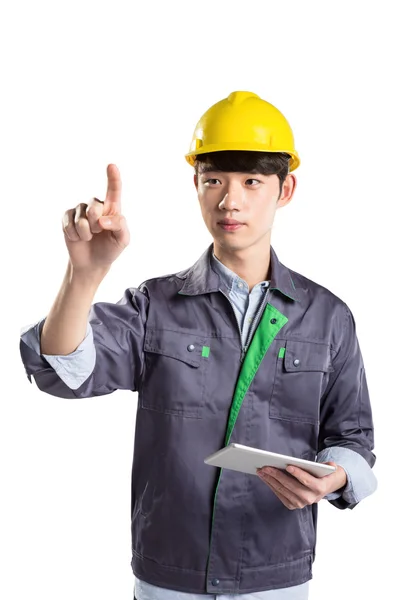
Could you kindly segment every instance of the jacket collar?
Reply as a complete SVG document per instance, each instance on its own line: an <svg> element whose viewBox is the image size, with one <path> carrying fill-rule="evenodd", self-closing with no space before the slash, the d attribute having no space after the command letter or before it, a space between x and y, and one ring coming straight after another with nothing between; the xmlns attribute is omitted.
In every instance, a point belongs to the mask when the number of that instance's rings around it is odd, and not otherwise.
<svg viewBox="0 0 400 600"><path fill-rule="evenodd" d="M212 269L212 260L213 244L211 244L194 265L190 268L177 274L177 277L184 280L183 287L179 290L179 294L192 296L219 291L222 285L219 275ZM292 278L289 269L280 262L272 246L270 246L270 261L271 265L270 274L270 290L276 290L292 300L299 301L299 297Z"/></svg>

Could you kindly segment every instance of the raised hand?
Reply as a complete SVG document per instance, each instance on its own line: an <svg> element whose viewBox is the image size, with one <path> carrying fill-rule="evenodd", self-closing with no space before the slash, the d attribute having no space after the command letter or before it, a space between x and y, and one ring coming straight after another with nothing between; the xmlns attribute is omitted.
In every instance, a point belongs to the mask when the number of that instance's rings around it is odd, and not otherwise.
<svg viewBox="0 0 400 600"><path fill-rule="evenodd" d="M130 234L124 217L121 213L121 180L119 171L116 165L110 164L107 168L108 187L104 202L94 197L89 204L82 203L64 213L63 220L63 228L65 240L74 272L88 274L94 271L107 271L111 265L127 246L130 240Z"/></svg>

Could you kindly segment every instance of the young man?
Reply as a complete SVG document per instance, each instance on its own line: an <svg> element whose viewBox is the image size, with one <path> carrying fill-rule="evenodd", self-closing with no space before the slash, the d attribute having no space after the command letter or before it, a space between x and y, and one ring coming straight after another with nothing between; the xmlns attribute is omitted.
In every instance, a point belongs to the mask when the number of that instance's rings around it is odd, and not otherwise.
<svg viewBox="0 0 400 600"><path fill-rule="evenodd" d="M115 164L108 167L108 189L104 203L96 199L64 213L64 232L69 258L64 281L48 317L21 334L21 355L30 381L32 374L40 390L64 398L82 398L108 394L120 388L139 392L132 480L131 526L132 532L132 568L136 578L137 600L198 600L240 594L243 600L302 600L307 598L315 552L318 501L324 498L340 509L351 508L375 490L372 417L364 365L357 338L354 318L348 306L332 292L281 264L271 245L271 232L276 210L290 203L297 183L293 171L299 164L291 129L284 116L273 106L250 92L236 92L212 106L199 121L186 160L195 167L194 180L202 213L213 242L193 267L176 274L147 280L138 288L128 288L119 303L92 303L97 288L129 241L129 232L121 211L121 181ZM335 472L319 480L298 468L291 470L261 469L257 476L205 466L203 458L232 442L335 465Z"/></svg>

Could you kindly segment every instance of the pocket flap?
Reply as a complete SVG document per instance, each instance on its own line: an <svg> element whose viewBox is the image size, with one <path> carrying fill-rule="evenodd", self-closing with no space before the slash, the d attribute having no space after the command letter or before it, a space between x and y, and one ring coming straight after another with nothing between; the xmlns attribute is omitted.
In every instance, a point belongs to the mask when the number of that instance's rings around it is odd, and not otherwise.
<svg viewBox="0 0 400 600"><path fill-rule="evenodd" d="M202 356L204 346L208 338L190 333L179 331L166 330L147 328L144 343L144 351L151 352L174 358L194 367L199 367L201 362L204 358Z"/></svg>
<svg viewBox="0 0 400 600"><path fill-rule="evenodd" d="M330 372L334 371L331 360L330 350L329 345L303 341L288 340L286 344L286 349L284 359L284 367L286 372L311 371L315 371Z"/></svg>

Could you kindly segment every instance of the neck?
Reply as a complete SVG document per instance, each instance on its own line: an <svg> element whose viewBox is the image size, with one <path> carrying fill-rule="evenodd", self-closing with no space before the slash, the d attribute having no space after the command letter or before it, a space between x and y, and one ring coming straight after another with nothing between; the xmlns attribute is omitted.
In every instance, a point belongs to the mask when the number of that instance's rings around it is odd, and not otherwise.
<svg viewBox="0 0 400 600"><path fill-rule="evenodd" d="M232 250L220 245L214 240L214 254L225 266L235 273L247 283L251 291L256 284L270 279L270 240L268 240L268 244L264 244L262 248L258 244L242 250Z"/></svg>

